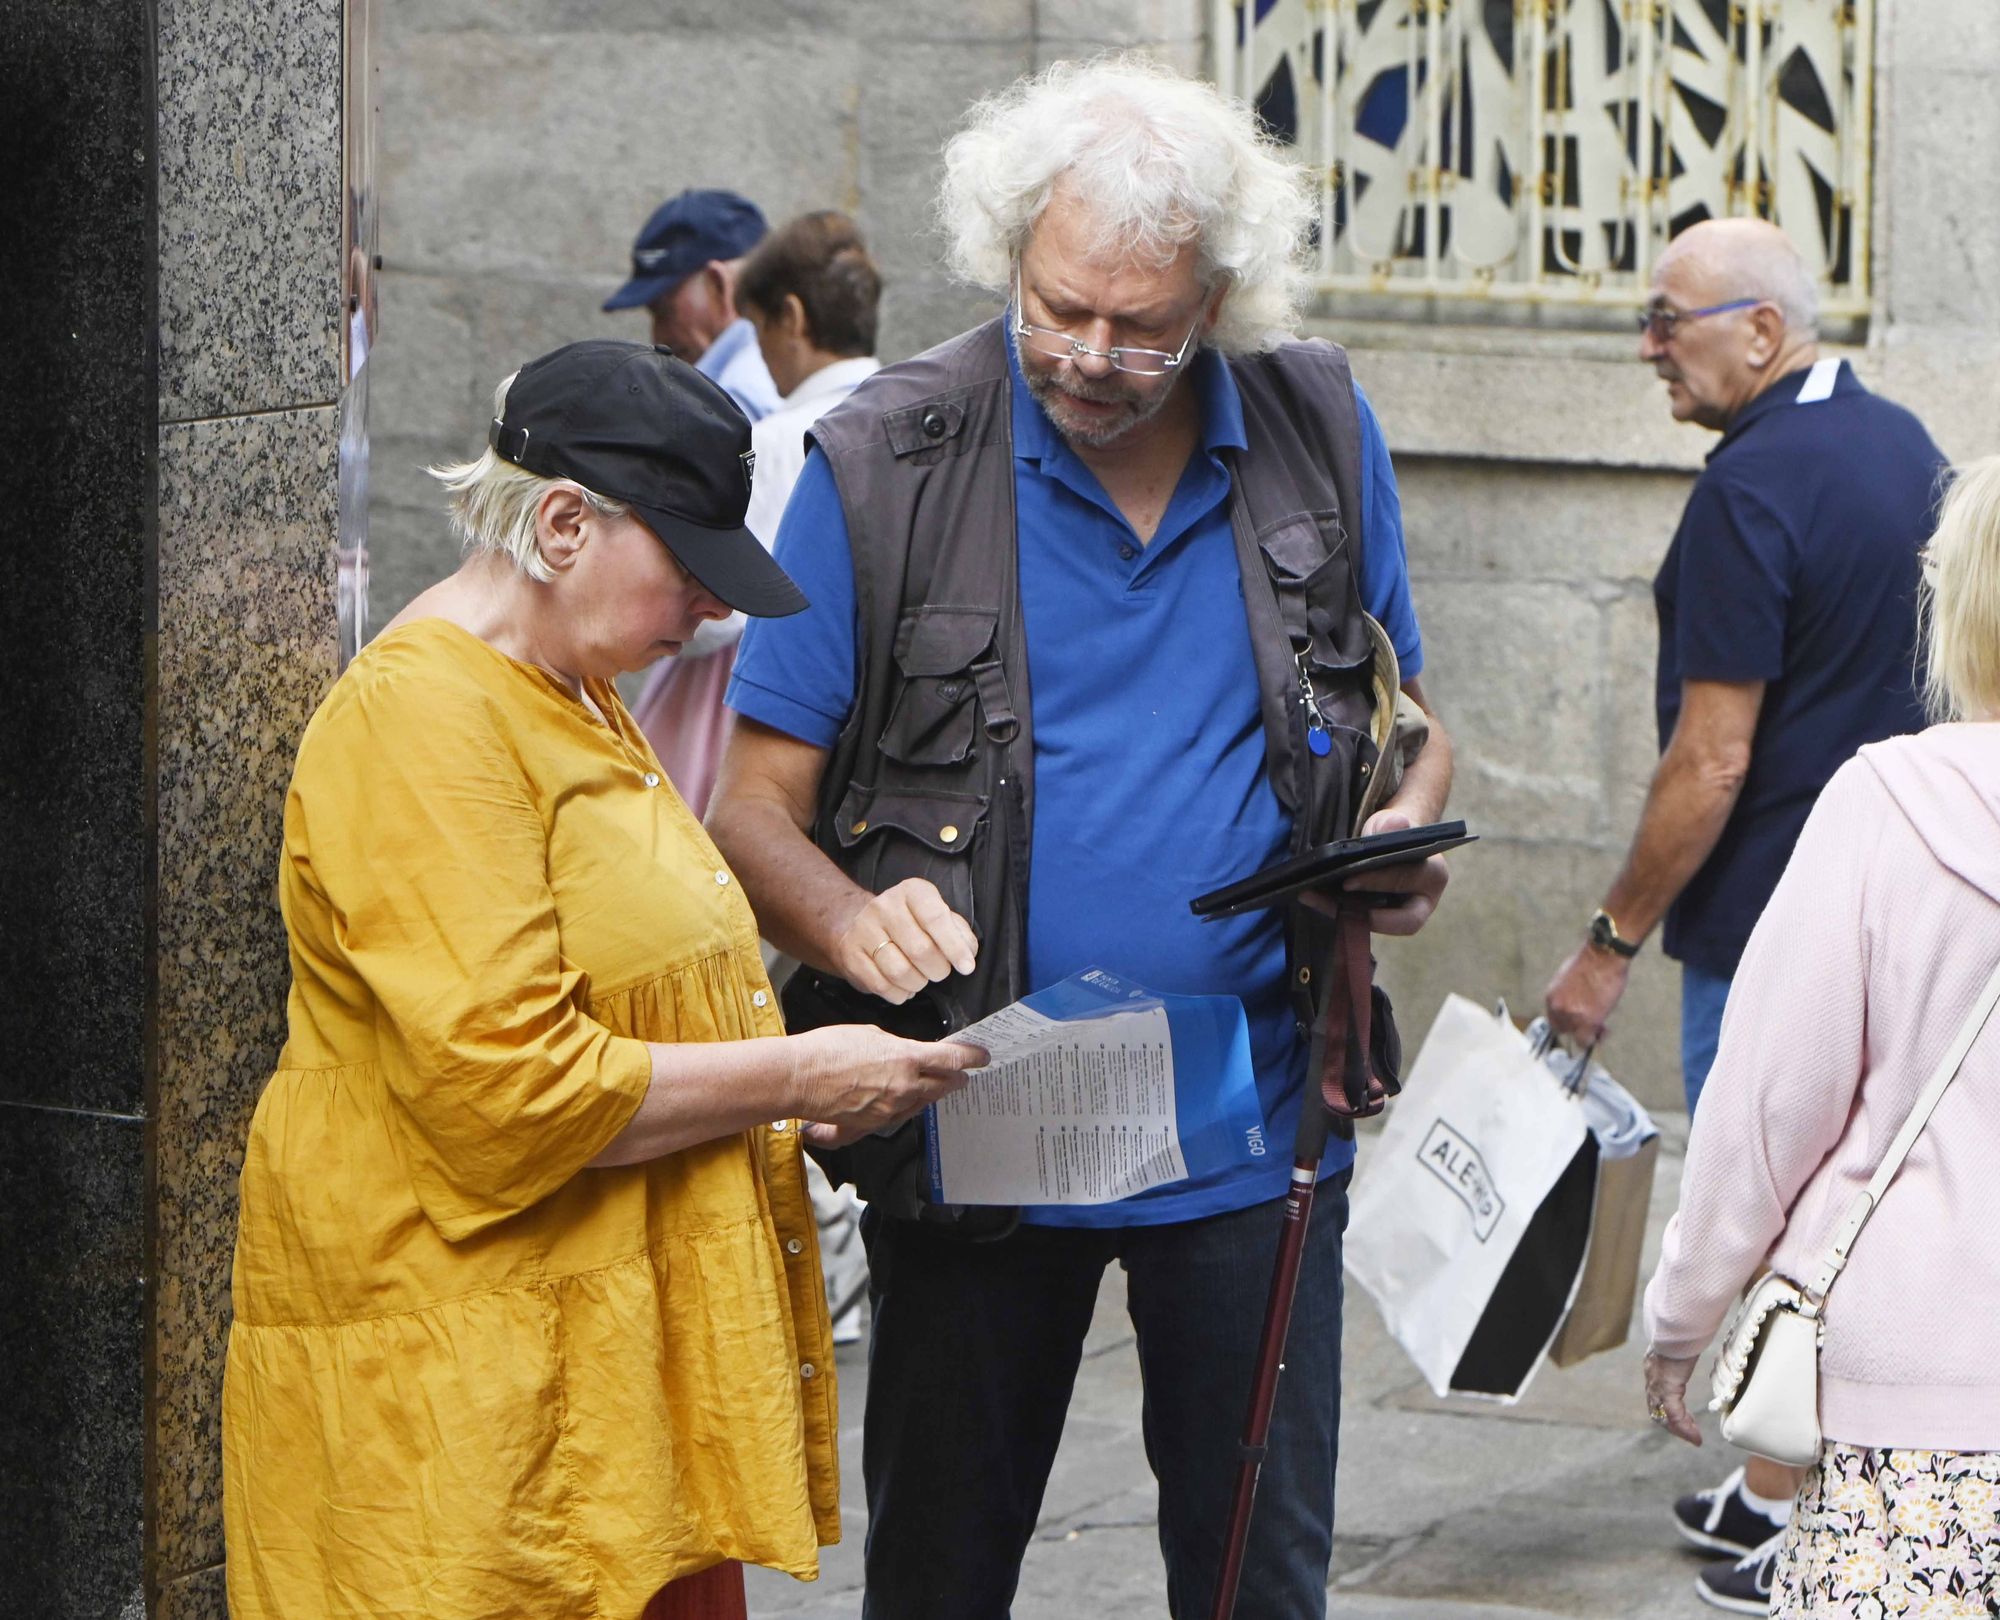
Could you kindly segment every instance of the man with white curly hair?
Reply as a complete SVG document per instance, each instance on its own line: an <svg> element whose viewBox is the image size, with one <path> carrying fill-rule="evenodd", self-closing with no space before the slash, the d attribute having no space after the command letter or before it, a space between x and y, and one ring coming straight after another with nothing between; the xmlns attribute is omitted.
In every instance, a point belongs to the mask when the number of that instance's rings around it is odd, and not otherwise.
<svg viewBox="0 0 2000 1620"><path fill-rule="evenodd" d="M1217 1572L1294 1131L1308 1086L1309 1033L1330 1002L1368 1012L1367 963L1336 988L1317 971L1339 927L1320 909L1197 923L1188 898L1337 836L1435 821L1450 786L1450 746L1436 720L1396 789L1392 710L1421 723L1423 650L1408 588L1396 487L1381 434L1337 347L1294 341L1311 198L1301 167L1213 87L1130 58L1058 65L978 105L948 147L941 211L958 273L1007 300L1004 316L873 377L819 422L776 549L813 601L781 634L751 626L728 695L738 717L708 821L774 941L805 964L785 993L792 1026L845 1019L950 1030L1093 964L1164 991L1237 995L1248 1012L1264 1139L1240 1167L1105 1205L1002 1211L937 1207L926 1199L914 1132L866 1140L837 1165L866 1195L874 1317L864 1449L868 1620L1005 1617L1039 1508L1105 1266L1123 1265L1141 1366L1171 1613L1205 1613ZM1340 1255L1351 1140L1327 1151L1238 1609L1264 1618L1322 1616L1331 1550L1339 1394ZM1437 860L1369 886L1407 891L1369 916L1377 931L1411 933L1426 921L1446 881ZM1377 995L1373 1074L1394 1080L1393 1028Z"/></svg>

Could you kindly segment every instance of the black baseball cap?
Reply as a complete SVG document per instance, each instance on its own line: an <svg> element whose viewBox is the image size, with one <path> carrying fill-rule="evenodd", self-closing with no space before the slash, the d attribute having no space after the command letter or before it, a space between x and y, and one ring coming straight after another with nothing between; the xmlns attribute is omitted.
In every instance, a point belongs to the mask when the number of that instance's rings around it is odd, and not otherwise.
<svg viewBox="0 0 2000 1620"><path fill-rule="evenodd" d="M606 339L568 344L523 366L508 389L503 415L491 423L488 442L499 457L543 477L570 479L601 496L630 506L697 582L727 605L752 616L779 617L800 612L809 602L744 523L754 463L749 422L724 390L664 347Z"/></svg>
<svg viewBox="0 0 2000 1620"><path fill-rule="evenodd" d="M731 261L755 248L769 232L765 217L753 202L732 191L716 189L689 189L663 204L648 220L632 246L632 277L601 306L607 312L648 305L712 261Z"/></svg>

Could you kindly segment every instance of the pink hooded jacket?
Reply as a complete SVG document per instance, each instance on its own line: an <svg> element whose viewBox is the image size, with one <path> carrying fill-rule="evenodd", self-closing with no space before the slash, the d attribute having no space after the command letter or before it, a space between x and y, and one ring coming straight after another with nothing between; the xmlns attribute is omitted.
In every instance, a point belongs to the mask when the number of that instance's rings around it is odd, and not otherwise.
<svg viewBox="0 0 2000 1620"><path fill-rule="evenodd" d="M1681 1197L1644 1305L1653 1348L1670 1357L1694 1356L1711 1342L1735 1298L1766 1264L1797 1281L1816 1270L1840 1216L1871 1175L2000 957L2000 723L1948 725L1865 748L1827 784L1733 981L1718 1052L1691 1133ZM1827 1306L1820 1415L1827 1438L1866 1446L2000 1451L2000 1016L1980 1038L1859 1240Z"/></svg>

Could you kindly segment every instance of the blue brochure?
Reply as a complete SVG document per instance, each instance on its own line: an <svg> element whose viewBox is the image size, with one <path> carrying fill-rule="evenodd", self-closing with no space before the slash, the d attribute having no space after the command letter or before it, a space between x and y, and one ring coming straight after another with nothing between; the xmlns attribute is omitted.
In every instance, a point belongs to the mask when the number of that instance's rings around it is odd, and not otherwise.
<svg viewBox="0 0 2000 1620"><path fill-rule="evenodd" d="M1251 1060L1246 1014L1236 997L1163 995L1093 967L1023 999L960 1033L990 1051L993 1061L958 1092L925 1111L925 1134L933 1200L961 1204L1103 1204L1159 1186L1249 1165L1264 1157L1263 1118Z"/></svg>

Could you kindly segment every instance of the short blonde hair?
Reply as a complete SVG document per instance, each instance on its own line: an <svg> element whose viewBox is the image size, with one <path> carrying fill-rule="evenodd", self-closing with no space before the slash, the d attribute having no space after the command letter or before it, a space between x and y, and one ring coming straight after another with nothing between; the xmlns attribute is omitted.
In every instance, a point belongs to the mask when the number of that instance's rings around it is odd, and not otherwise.
<svg viewBox="0 0 2000 1620"><path fill-rule="evenodd" d="M2000 718L2000 455L1989 455L1959 469L1943 502L1936 530L1925 551L1919 619L1926 647L1925 703L1933 720Z"/></svg>
<svg viewBox="0 0 2000 1620"><path fill-rule="evenodd" d="M536 522L539 503L550 487L575 488L595 512L610 518L624 517L630 509L622 503L603 497L573 480L544 477L503 459L489 446L473 459L428 466L426 471L446 486L451 525L461 541L462 556L491 552L506 555L527 578L546 584L556 577L539 550ZM518 372L505 377L494 392L494 418L503 418L508 392Z"/></svg>
<svg viewBox="0 0 2000 1620"><path fill-rule="evenodd" d="M1068 188L1089 210L1100 240L1166 261L1186 242L1197 244L1204 285L1230 288L1209 343L1225 353L1269 350L1295 330L1308 287L1303 255L1317 197L1298 155L1265 132L1247 105L1136 54L1058 63L978 102L945 149L945 179L937 208L952 270L963 280L1006 297L1014 263L1059 185Z"/></svg>

